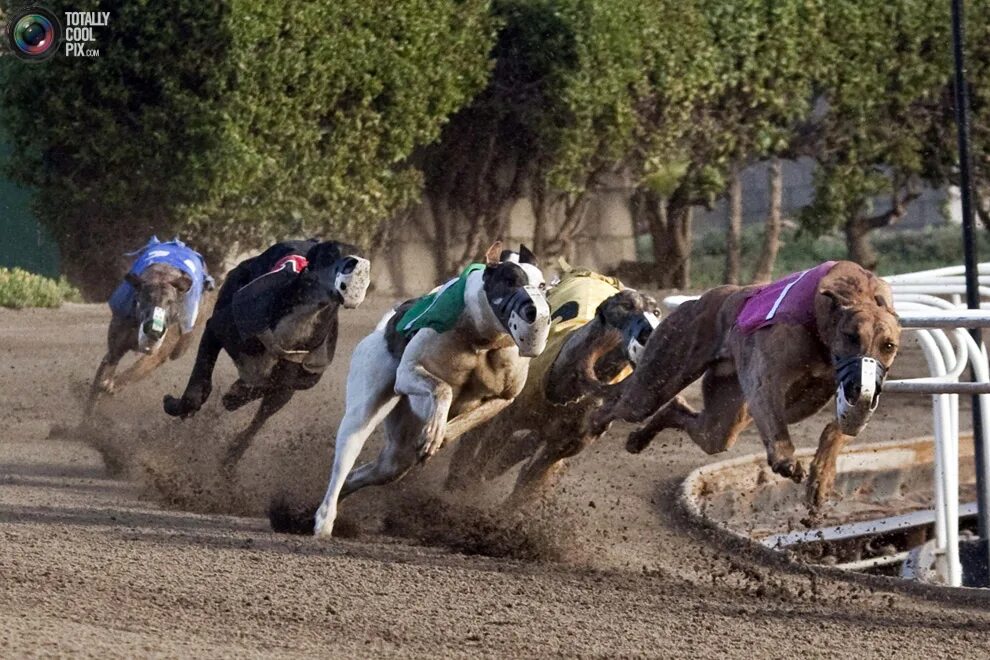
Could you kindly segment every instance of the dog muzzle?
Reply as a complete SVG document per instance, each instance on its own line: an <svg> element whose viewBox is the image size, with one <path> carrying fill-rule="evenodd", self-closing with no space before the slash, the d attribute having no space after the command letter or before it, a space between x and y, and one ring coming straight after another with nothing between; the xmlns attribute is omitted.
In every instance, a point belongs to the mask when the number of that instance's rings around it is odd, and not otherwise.
<svg viewBox="0 0 990 660"><path fill-rule="evenodd" d="M155 307L150 318L141 323L138 328L138 350L143 353L150 354L155 352L162 345L167 329L167 313L165 309L160 307Z"/></svg>
<svg viewBox="0 0 990 660"><path fill-rule="evenodd" d="M493 310L517 346L521 357L535 357L542 353L546 345L550 328L550 310L544 294L539 288L532 286L525 286L517 289L510 295L493 302Z"/></svg>
<svg viewBox="0 0 990 660"><path fill-rule="evenodd" d="M648 311L637 315L628 322L623 330L625 350L627 358L634 366L638 365L650 336L659 323L659 319L653 314Z"/></svg>
<svg viewBox="0 0 990 660"><path fill-rule="evenodd" d="M352 309L357 307L364 301L370 281L370 261L356 256L350 256L340 261L342 265L337 269L333 284L334 289L340 297L344 308Z"/></svg>
<svg viewBox="0 0 990 660"><path fill-rule="evenodd" d="M878 406L882 387L886 374L886 368L875 359L861 356L853 356L836 362L836 407L837 419L841 432L846 435L855 436L861 432Z"/></svg>

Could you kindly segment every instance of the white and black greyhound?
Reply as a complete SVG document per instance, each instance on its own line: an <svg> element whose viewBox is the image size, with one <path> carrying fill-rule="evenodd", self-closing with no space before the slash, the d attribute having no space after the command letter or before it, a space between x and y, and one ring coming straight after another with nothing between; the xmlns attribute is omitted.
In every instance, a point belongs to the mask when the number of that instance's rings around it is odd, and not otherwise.
<svg viewBox="0 0 990 660"><path fill-rule="evenodd" d="M367 486L385 484L399 479L418 462L434 455L445 441L452 440L502 411L521 392L527 376L529 359L543 352L548 336L550 316L545 296L545 281L533 254L523 245L517 253L503 252L498 241L486 253L486 264L472 264L463 274L426 296L400 305L384 316L374 331L357 345L352 356L346 387L346 411L338 429L332 473L325 498L315 514L314 534L327 538L332 534L339 499ZM378 423L385 423L385 446L376 459L351 471L366 441ZM271 511L271 520L276 531L301 531L305 523L314 521L311 510L299 520L288 520L284 512Z"/></svg>

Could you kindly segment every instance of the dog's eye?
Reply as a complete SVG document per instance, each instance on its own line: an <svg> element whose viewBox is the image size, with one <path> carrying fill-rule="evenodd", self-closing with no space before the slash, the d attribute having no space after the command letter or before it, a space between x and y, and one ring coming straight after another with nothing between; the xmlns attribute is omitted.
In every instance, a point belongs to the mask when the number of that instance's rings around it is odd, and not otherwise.
<svg viewBox="0 0 990 660"><path fill-rule="evenodd" d="M893 352L897 347L897 345L891 341L885 341L882 347L885 352Z"/></svg>
<svg viewBox="0 0 990 660"><path fill-rule="evenodd" d="M853 345L859 345L860 339L858 333L844 333L845 338Z"/></svg>

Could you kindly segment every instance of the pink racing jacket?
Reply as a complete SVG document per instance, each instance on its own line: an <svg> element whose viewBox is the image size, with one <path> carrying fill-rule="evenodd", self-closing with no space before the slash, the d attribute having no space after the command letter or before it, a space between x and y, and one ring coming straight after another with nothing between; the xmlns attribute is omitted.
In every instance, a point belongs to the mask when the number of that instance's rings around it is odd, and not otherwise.
<svg viewBox="0 0 990 660"><path fill-rule="evenodd" d="M757 289L744 304L736 320L736 325L744 335L775 324L801 325L807 327L815 327L815 315L814 302L820 281L835 265L836 261L828 261L810 269L790 274L776 281Z"/></svg>

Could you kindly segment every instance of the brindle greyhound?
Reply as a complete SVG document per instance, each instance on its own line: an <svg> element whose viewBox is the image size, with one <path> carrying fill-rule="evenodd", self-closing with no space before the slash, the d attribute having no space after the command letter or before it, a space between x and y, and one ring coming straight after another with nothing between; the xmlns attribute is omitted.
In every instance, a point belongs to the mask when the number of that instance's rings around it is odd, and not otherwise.
<svg viewBox="0 0 990 660"><path fill-rule="evenodd" d="M544 295L544 279L531 252L522 246L518 254L501 255L501 243L495 243L487 252L485 264L471 265L464 273L423 299L407 302L384 316L373 333L361 341L353 352L346 390L346 411L338 429L332 474L326 495L315 516L314 534L328 538L332 533L339 499L369 485L382 485L399 479L420 460L425 460L437 452L445 440L452 440L503 410L524 387L529 359L539 354L546 344L550 314ZM377 459L351 471L360 451L375 427L384 420L386 444ZM273 509L269 517L277 531L299 530L302 522ZM450 310L445 324L437 325L429 317L433 305ZM311 511L301 518L312 522Z"/></svg>
<svg viewBox="0 0 990 660"><path fill-rule="evenodd" d="M545 490L559 477L566 459L580 452L599 436L589 433L588 417L611 393L620 391L615 383L626 377L643 351L660 315L655 299L631 289L619 290L621 283L588 271L568 271L548 296L552 311L551 339L546 350L531 362L526 387L506 410L461 438L450 465L447 480L447 489L465 489L484 479L494 479L521 461L527 460L520 472L510 501L519 503ZM569 295L577 287L580 296Z"/></svg>
<svg viewBox="0 0 990 660"><path fill-rule="evenodd" d="M118 392L126 385L143 379L168 359L175 360L185 353L192 341L193 331L203 325L206 314L200 311L209 309L214 283L201 256L177 239L163 243L153 237L147 246L135 253L136 258L124 281L115 291L109 300L112 316L107 335L107 350L93 380L86 408L86 418L92 413L103 395ZM129 350L144 354L119 376L114 376L118 363Z"/></svg>
<svg viewBox="0 0 990 660"><path fill-rule="evenodd" d="M631 453L641 452L661 429L674 428L688 432L694 442L711 455L729 449L750 421L755 421L766 448L768 461L774 472L800 483L805 470L796 459L787 426L815 413L835 394L837 402L836 418L824 428L811 467L806 496L813 510L822 504L832 491L837 454L863 427L877 404L882 381L896 355L900 331L888 284L852 262L836 262L796 274L767 287L769 307L747 306L747 301L758 298L761 288L725 286L711 290L697 300L685 303L664 320L650 338L640 367L622 385L622 397L592 415L593 430L604 431L614 418L637 422L653 417L643 428L630 434L626 447ZM697 412L676 394L701 377L704 409ZM810 285L803 311L781 315L789 295Z"/></svg>
<svg viewBox="0 0 990 660"><path fill-rule="evenodd" d="M225 350L236 364L239 376L222 399L223 406L231 412L260 397L261 404L249 426L237 436L228 450L224 464L226 469L232 469L268 418L286 405L297 391L314 387L333 358L337 339L338 307L355 308L363 301L369 281L370 262L360 256L357 247L332 241L322 242L313 240L279 242L260 255L242 262L230 272L219 293L215 309L205 328L194 367L182 397L165 396L163 403L167 414L185 418L197 413L212 391L212 373L220 351Z"/></svg>

